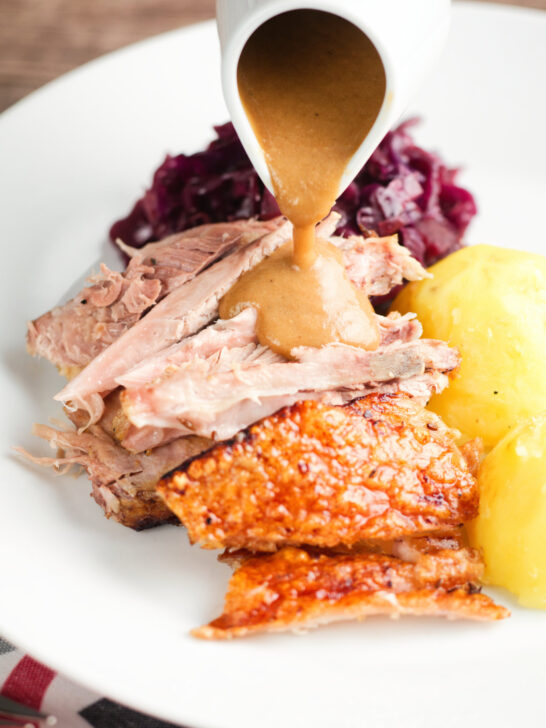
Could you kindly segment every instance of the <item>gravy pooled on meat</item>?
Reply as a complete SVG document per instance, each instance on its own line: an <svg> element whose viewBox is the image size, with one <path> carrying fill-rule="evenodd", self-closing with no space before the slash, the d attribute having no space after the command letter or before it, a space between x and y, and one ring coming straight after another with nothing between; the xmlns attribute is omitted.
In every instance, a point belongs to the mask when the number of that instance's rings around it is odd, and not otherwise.
<svg viewBox="0 0 546 728"><path fill-rule="evenodd" d="M385 94L385 74L379 55L370 40L353 24L335 15L315 10L299 10L282 14L267 21L249 39L241 55L238 68L238 86L243 105L265 155L279 207L294 225L293 242L241 278L221 301L220 316L229 319L247 305L258 309L258 337L260 342L289 357L292 347L299 345L317 346L338 341L369 349L378 347L379 333L369 300L354 288L345 273L339 253L331 243L315 241L315 225L327 215L335 201L342 176L348 162L369 132L380 110Z"/></svg>
<svg viewBox="0 0 546 728"><path fill-rule="evenodd" d="M256 334L260 343L287 357L294 348L301 346L321 347L334 341L340 341L367 349L376 349L379 343L379 329L373 318L373 310L367 296L349 280L342 262L342 253L331 243L319 239L314 242L315 262L310 266L302 269L293 264L293 243L285 244L271 255L240 278L220 303L220 315L225 318L232 318L248 303L259 311L256 327Z"/></svg>

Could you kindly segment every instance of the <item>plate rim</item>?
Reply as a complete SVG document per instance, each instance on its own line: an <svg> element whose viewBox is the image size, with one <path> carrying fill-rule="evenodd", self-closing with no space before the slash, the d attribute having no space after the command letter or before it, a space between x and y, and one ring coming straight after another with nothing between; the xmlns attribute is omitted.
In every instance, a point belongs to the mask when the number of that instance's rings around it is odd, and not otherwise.
<svg viewBox="0 0 546 728"><path fill-rule="evenodd" d="M15 116L19 113L27 113L27 107L62 85L73 80L78 75L128 53L138 52L145 47L159 43L164 39L173 36L182 38L187 34L191 34L198 30L214 24L214 18L167 31L128 45L114 51L102 55L68 72L33 91L2 112L0 116L0 135L3 129L2 122ZM56 657L41 652L40 645L37 649L23 638L10 632L9 625L1 624L0 631L3 637L16 644L18 648L32 655L71 680L102 696L113 695L115 700L127 706L135 707L134 698L124 694L117 685L113 692L98 679L89 677L84 670L68 668L63 664L62 657L58 662ZM546 13L537 9L462 0L453 6L454 13L458 9L487 11L488 14L500 14L510 16L521 15L546 18ZM142 700L137 704L135 709L156 716L161 716L164 721L180 721L179 716L161 712L156 706L152 706L153 700L147 705L146 696L141 696ZM182 721L189 721L193 728L212 728L191 716Z"/></svg>
<svg viewBox="0 0 546 728"><path fill-rule="evenodd" d="M0 123L7 118L16 113L28 103L33 102L36 98L71 79L78 74L126 53L134 52L147 45L157 42L166 37L192 31L215 24L215 17L185 25L150 36L104 53L83 63L38 87L32 90L0 112ZM545 17L546 10L504 3L488 2L481 0L452 0L452 12L457 12L459 8L465 8L471 10L484 10L490 13L512 15L526 15L538 17Z"/></svg>

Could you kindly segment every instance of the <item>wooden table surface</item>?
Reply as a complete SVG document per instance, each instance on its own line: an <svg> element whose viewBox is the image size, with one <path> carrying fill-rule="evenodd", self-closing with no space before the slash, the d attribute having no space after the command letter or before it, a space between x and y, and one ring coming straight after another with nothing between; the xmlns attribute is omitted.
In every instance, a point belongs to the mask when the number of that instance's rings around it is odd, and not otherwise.
<svg viewBox="0 0 546 728"><path fill-rule="evenodd" d="M212 17L214 13L214 0L0 0L0 112L30 92L69 70L105 53L158 33ZM546 0L500 0L500 2L546 10Z"/></svg>

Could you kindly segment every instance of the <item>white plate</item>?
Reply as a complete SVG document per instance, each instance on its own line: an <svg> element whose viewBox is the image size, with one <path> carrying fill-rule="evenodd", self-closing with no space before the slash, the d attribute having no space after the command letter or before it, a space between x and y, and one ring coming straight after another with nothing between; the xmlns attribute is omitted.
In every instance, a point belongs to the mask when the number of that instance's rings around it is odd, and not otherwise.
<svg viewBox="0 0 546 728"><path fill-rule="evenodd" d="M303 636L266 636L228 643L204 643L188 637L189 629L219 614L229 573L210 553L188 547L184 530L166 527L138 534L106 520L90 498L86 478L60 477L28 465L9 454L10 444L21 444L35 451L39 446L29 433L31 423L56 413L50 398L62 382L46 362L33 360L24 352L25 322L51 307L107 248L105 238L109 223L127 211L166 152L197 149L211 137L211 124L227 119L220 92L217 43L213 23L163 35L95 62L56 81L8 111L0 120L2 270L1 377L3 458L0 488L0 632L40 659L91 688L147 712L197 728L382 727L544 725L546 622L543 613L518 609L506 593L499 598L515 610L509 622L491 625L408 619L398 622L380 619L328 627ZM538 250L544 217L545 14L469 4L456 7L448 52L415 107L427 119L418 136L429 147L439 147L447 160L467 166L463 180L477 195L481 210L470 239Z"/></svg>

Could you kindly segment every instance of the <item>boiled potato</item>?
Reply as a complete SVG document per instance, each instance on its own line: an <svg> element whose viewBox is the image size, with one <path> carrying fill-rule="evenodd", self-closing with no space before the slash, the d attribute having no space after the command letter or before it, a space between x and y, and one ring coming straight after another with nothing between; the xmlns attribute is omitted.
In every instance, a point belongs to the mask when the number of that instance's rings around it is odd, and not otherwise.
<svg viewBox="0 0 546 728"><path fill-rule="evenodd" d="M480 490L480 515L469 527L471 542L482 549L486 566L485 580L490 583L508 588L518 596L521 603L528 607L546 608L546 412L521 424L500 441L484 460L480 469L478 479Z"/></svg>
<svg viewBox="0 0 546 728"><path fill-rule="evenodd" d="M468 438L480 436L489 449L519 421L546 409L546 256L484 245L478 245L461 249L430 268L433 278L409 284L396 299L391 308L403 312L415 311L424 328L424 336L444 340L460 350L463 363L449 386L443 393L432 398L429 406L451 426L459 430Z"/></svg>

